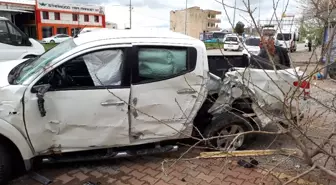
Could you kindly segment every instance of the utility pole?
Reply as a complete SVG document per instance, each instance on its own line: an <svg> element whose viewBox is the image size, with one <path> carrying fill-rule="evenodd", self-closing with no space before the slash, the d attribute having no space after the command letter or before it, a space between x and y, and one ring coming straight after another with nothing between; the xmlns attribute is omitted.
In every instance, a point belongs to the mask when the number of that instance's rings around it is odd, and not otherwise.
<svg viewBox="0 0 336 185"><path fill-rule="evenodd" d="M260 12L261 6L260 8L261 3L260 5L260 0L258 2L259 7L258 8L258 27L260 27Z"/></svg>
<svg viewBox="0 0 336 185"><path fill-rule="evenodd" d="M130 0L129 10L130 12L130 27L129 27L131 30L132 26L132 0Z"/></svg>
<svg viewBox="0 0 336 185"><path fill-rule="evenodd" d="M233 22L233 28L235 25L235 21L236 13L236 9L237 3L236 5L237 0L235 0L234 9Z"/></svg>
<svg viewBox="0 0 336 185"><path fill-rule="evenodd" d="M188 4L188 0L186 0L186 4L185 13L185 32L184 30L185 34L186 36L187 34L187 16L188 10L187 12Z"/></svg>
<svg viewBox="0 0 336 185"><path fill-rule="evenodd" d="M330 6L329 8L330 4L330 0L328 0L328 21L327 36L328 36L327 40L328 40L327 44L329 44L329 47L326 49L328 50L327 53L325 64L323 76L326 80L327 79L328 73L329 63L331 56L330 58L331 53L331 49L333 45L333 41L331 40L332 38L330 24Z"/></svg>

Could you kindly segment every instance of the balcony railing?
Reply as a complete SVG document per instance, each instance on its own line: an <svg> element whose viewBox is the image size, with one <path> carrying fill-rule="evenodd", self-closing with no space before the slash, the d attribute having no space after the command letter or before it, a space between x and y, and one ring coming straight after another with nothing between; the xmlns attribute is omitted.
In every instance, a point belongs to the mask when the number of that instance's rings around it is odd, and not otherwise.
<svg viewBox="0 0 336 185"><path fill-rule="evenodd" d="M208 17L208 21L214 23L221 23L221 19L217 18Z"/></svg>

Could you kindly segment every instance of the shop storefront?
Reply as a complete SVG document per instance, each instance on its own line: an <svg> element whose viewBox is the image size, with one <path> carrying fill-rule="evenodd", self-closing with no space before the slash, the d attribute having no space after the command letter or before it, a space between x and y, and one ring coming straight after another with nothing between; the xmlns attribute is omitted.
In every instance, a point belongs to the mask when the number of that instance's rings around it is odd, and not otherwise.
<svg viewBox="0 0 336 185"><path fill-rule="evenodd" d="M37 38L40 40L45 37L49 37L56 34L67 34L72 36L78 33L81 28L88 27L104 27L106 26L105 22L104 7L102 6L85 5L75 4L70 4L39 1L36 2L36 14Z"/></svg>
<svg viewBox="0 0 336 185"><path fill-rule="evenodd" d="M2 0L0 3L0 16L8 18L11 21L31 38L36 38L39 40L57 34L67 34L72 36L78 33L83 27L106 27L105 18L105 10L103 6L79 4L73 4L56 2L51 0Z"/></svg>

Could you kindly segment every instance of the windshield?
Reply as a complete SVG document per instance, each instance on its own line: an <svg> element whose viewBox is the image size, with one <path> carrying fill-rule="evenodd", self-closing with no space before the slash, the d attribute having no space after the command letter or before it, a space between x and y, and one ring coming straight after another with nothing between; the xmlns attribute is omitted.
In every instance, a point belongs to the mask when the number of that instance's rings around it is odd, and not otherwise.
<svg viewBox="0 0 336 185"><path fill-rule="evenodd" d="M289 33L285 33L281 34L277 34L277 40L280 40L287 41L291 40L291 34Z"/></svg>
<svg viewBox="0 0 336 185"><path fill-rule="evenodd" d="M39 57L36 58L32 61L25 61L30 63L28 64L23 63L24 67L20 70L18 75L15 81L18 84L20 84L28 78L37 72L41 69L46 67L51 61L65 53L76 47L76 45L73 40L74 39L68 39L50 50L46 52Z"/></svg>
<svg viewBox="0 0 336 185"><path fill-rule="evenodd" d="M245 43L246 45L251 46L259 46L260 42L260 39L258 38L250 38L246 40Z"/></svg>
<svg viewBox="0 0 336 185"><path fill-rule="evenodd" d="M225 41L230 41L237 42L238 41L237 37L226 37Z"/></svg>

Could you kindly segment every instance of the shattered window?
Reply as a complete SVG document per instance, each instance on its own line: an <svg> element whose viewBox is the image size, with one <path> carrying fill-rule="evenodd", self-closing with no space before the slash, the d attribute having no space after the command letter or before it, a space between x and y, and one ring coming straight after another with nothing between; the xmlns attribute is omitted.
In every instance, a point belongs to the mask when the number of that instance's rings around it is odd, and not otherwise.
<svg viewBox="0 0 336 185"><path fill-rule="evenodd" d="M100 51L88 54L83 56L84 61L87 67L95 86L103 86L120 85L121 83L121 76L122 68L121 70L123 59L123 51L121 50L103 50L105 51Z"/></svg>
<svg viewBox="0 0 336 185"><path fill-rule="evenodd" d="M179 74L187 70L187 49L175 49L153 48L141 48L139 51L139 74L140 78L145 79L159 79L171 77Z"/></svg>

